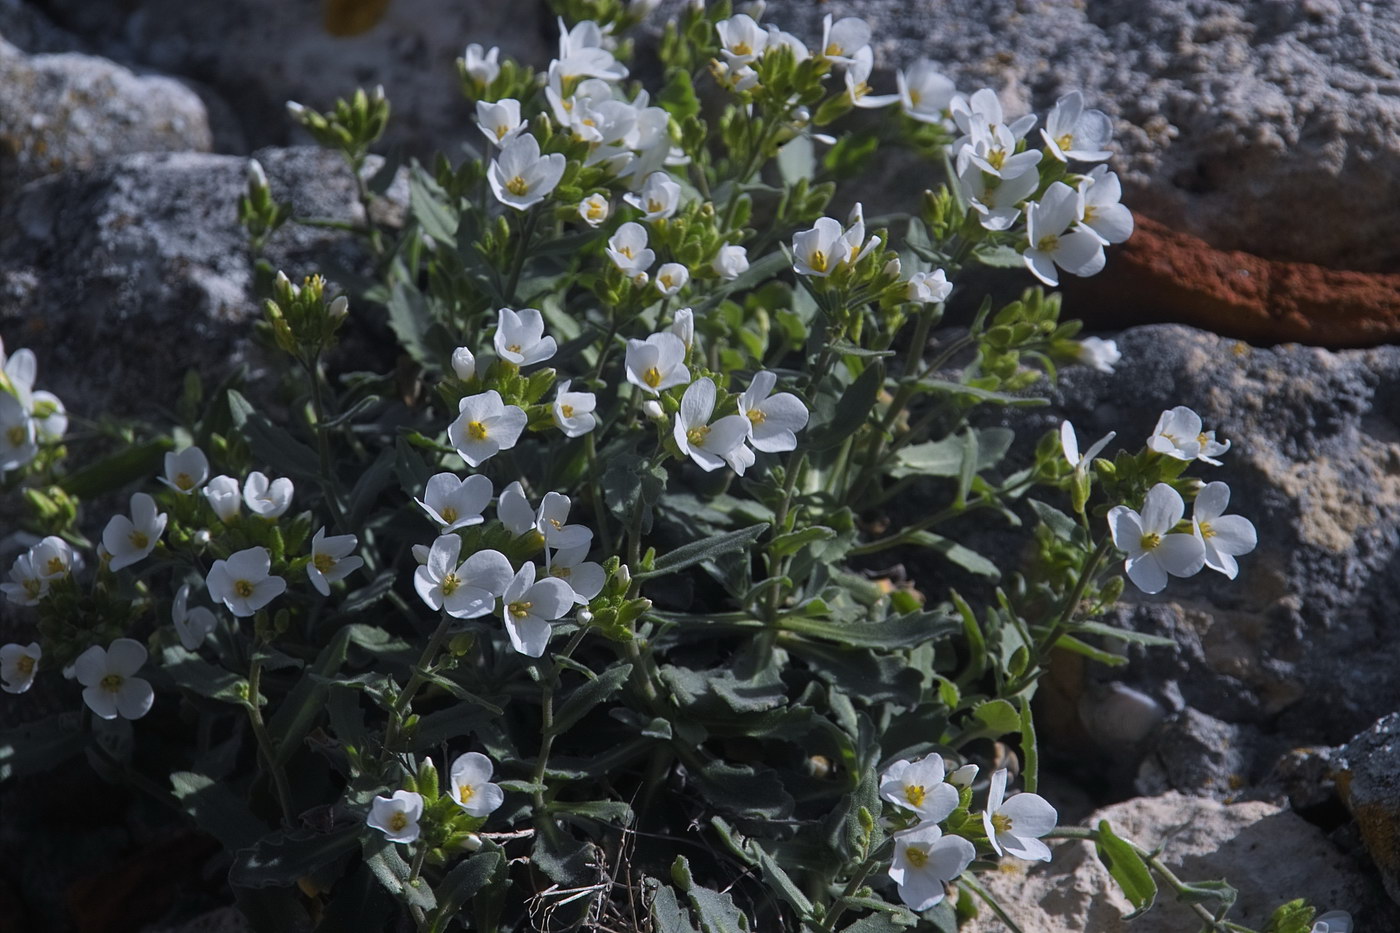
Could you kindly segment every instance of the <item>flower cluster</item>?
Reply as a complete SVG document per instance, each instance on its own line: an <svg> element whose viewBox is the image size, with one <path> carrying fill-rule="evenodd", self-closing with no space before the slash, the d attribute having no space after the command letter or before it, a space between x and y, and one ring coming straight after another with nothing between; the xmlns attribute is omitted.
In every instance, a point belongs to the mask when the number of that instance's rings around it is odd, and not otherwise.
<svg viewBox="0 0 1400 933"><path fill-rule="evenodd" d="M32 351L22 348L7 357L4 346L0 340L0 481L9 473L25 467L38 456L41 446L59 444L67 430L68 417L62 402L51 392L34 389L37 373L37 359Z"/></svg>
<svg viewBox="0 0 1400 933"><path fill-rule="evenodd" d="M417 842L422 834L425 811L429 814L436 842L443 843L452 841L450 835L455 828L469 846L473 836L460 828L477 829L504 801L504 793L500 786L491 782L494 765L486 756L476 752L469 752L456 757L449 770L447 792L439 796L435 771L427 761L414 782L415 789L398 789L388 796L376 796L371 802L365 823L385 836L390 842L406 844ZM468 820L454 819L460 815Z"/></svg>

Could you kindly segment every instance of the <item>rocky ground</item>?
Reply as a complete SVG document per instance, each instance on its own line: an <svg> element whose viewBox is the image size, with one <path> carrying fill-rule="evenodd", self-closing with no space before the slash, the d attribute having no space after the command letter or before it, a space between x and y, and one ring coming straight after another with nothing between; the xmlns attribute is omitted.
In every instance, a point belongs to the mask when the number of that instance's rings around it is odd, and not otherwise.
<svg viewBox="0 0 1400 933"><path fill-rule="evenodd" d="M1189 404L1234 445L1217 477L1232 484L1235 506L1259 525L1261 545L1236 582L1176 581L1162 596L1129 598L1116 615L1120 624L1173 638L1178 648L1135 650L1127 668L1063 662L1042 695L1047 744L1066 750L1053 764L1069 810L1100 813L1193 878L1229 876L1241 889L1241 922L1257 922L1281 897L1307 895L1354 912L1363 933L1400 929L1400 681L1396 677L1400 592L1400 346L1400 288L1400 3L1395 0L1026 2L901 0L771 0L767 17L814 39L823 13L867 17L886 68L931 56L966 90L990 82L1013 110L1042 109L1073 87L1114 117L1128 204L1143 215L1136 240L1112 253L1106 275L1070 291L1066 310L1116 334L1124 357L1113 375L1069 369L1054 391L1056 406L1013 423L1031 441L1064 414L1088 437L1112 430L1134 445L1167 406ZM470 40L543 64L555 40L545 4L390 0L380 21L356 32L356 4L212 3L205 0L0 0L0 335L39 353L43 382L78 412L131 414L171 400L188 366L213 374L264 364L248 335L255 313L250 265L233 210L252 151L301 216L355 220L354 182L337 159L304 147L282 109L287 98L322 107L357 86L383 83L396 109L388 146L454 151L470 133L452 62ZM1014 904L1039 903L1066 930L1118 931L1126 904L1088 896L1106 886L1101 866L1080 843L1064 843L1052 865L1004 874L993 883ZM353 279L364 257L335 231L300 228L272 240L270 261L294 274L326 269ZM8 855L0 868L0 914L21 881ZM1180 929L1185 917L1166 913L1133 924L1136 931ZM891 201L918 192L916 179L882 183ZM123 830L113 827L93 845L121 846ZM122 338L136 329L147 336L138 356ZM1202 327L1134 326L1145 320L1185 321Z"/></svg>

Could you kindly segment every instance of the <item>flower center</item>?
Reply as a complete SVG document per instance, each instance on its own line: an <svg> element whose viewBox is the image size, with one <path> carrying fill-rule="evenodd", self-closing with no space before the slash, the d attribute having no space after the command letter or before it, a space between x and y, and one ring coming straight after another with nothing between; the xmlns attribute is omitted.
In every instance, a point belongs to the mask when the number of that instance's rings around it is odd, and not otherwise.
<svg viewBox="0 0 1400 933"><path fill-rule="evenodd" d="M194 487L194 479L187 473L181 472L175 478L175 484L177 488L184 491L188 491Z"/></svg>
<svg viewBox="0 0 1400 933"><path fill-rule="evenodd" d="M517 344L511 344L506 347L508 351L519 355L522 351L521 345Z"/></svg>
<svg viewBox="0 0 1400 933"><path fill-rule="evenodd" d="M1086 205L1084 211L1084 216L1083 221L1087 224L1091 223L1096 218L1096 209L1091 205Z"/></svg>
<svg viewBox="0 0 1400 933"><path fill-rule="evenodd" d="M486 439L488 431L485 425L480 421L470 421L467 426L467 433L470 438L478 441Z"/></svg>
<svg viewBox="0 0 1400 933"><path fill-rule="evenodd" d="M1161 535L1156 533L1146 533L1140 539L1140 547L1145 551L1150 551L1156 549L1161 543Z"/></svg>
<svg viewBox="0 0 1400 933"><path fill-rule="evenodd" d="M814 250L811 254L808 265L817 272L825 272L828 268L828 260L824 251L820 250Z"/></svg>
<svg viewBox="0 0 1400 933"><path fill-rule="evenodd" d="M657 388L662 380L662 376L657 366L652 366L645 371L643 375L643 381L649 386L653 388Z"/></svg>
<svg viewBox="0 0 1400 933"><path fill-rule="evenodd" d="M589 205L587 215L589 220L596 221L600 221L606 217L606 204L603 202L594 202Z"/></svg>
<svg viewBox="0 0 1400 933"><path fill-rule="evenodd" d="M1073 137L1072 133L1065 133L1055 139L1055 141L1057 146L1062 150L1069 150L1073 144Z"/></svg>
<svg viewBox="0 0 1400 933"><path fill-rule="evenodd" d="M997 812L991 816L991 822L994 829L998 834L1010 832L1013 827L1013 821L1011 817L1001 812Z"/></svg>
<svg viewBox="0 0 1400 933"><path fill-rule="evenodd" d="M921 95L919 91L911 89L908 94L911 105L917 107L921 100Z"/></svg>
<svg viewBox="0 0 1400 933"><path fill-rule="evenodd" d="M121 675L115 674L108 674L101 679L100 686L105 690L109 692L115 693L119 691L123 685L124 679Z"/></svg>
<svg viewBox="0 0 1400 933"><path fill-rule="evenodd" d="M502 140L508 131L508 127L502 123L495 128L495 134L498 140Z"/></svg>
<svg viewBox="0 0 1400 933"><path fill-rule="evenodd" d="M688 430L686 436L690 444L699 446L703 444L711 430L710 426L704 425L699 425Z"/></svg>
<svg viewBox="0 0 1400 933"><path fill-rule="evenodd" d="M557 566L551 569L551 575L557 578L566 579L571 576L572 568L563 566Z"/></svg>
<svg viewBox="0 0 1400 933"><path fill-rule="evenodd" d="M833 57L840 56L843 51L842 47L838 44L833 42L826 47L823 54L828 57Z"/></svg>
<svg viewBox="0 0 1400 933"><path fill-rule="evenodd" d="M529 615L529 611L532 607L532 602L528 601L518 601L510 604L508 608L509 612L514 618L521 619L525 618Z"/></svg>
<svg viewBox="0 0 1400 933"><path fill-rule="evenodd" d="M149 537L143 532L135 529L129 536L129 540L135 549L140 550L146 548L149 543Z"/></svg>
<svg viewBox="0 0 1400 933"><path fill-rule="evenodd" d="M754 426L760 425L766 421L766 415L760 408L753 408L748 410L746 414L748 418Z"/></svg>
<svg viewBox="0 0 1400 933"><path fill-rule="evenodd" d="M658 213L664 210L665 207L663 203L653 199L648 199L647 206L648 213Z"/></svg>
<svg viewBox="0 0 1400 933"><path fill-rule="evenodd" d="M736 43L732 50L735 55L742 56L748 55L752 53L752 48L748 43L741 41Z"/></svg>
<svg viewBox="0 0 1400 933"><path fill-rule="evenodd" d="M913 807L921 807L926 797L926 791L924 786L920 785L909 785L904 788L906 799Z"/></svg>
<svg viewBox="0 0 1400 933"><path fill-rule="evenodd" d="M450 506L443 509L440 514L445 521L450 524L456 521L458 517L458 513L456 509Z"/></svg>
<svg viewBox="0 0 1400 933"><path fill-rule="evenodd" d="M987 161L998 171L1003 167L1006 156L1006 150L1002 149L997 149L992 151L988 154Z"/></svg>
<svg viewBox="0 0 1400 933"><path fill-rule="evenodd" d="M923 868L926 864L928 860L927 852L923 849L915 846L909 846L905 852L905 858L914 868Z"/></svg>
<svg viewBox="0 0 1400 933"><path fill-rule="evenodd" d="M1055 235L1047 235L1040 238L1036 244L1036 249L1041 252L1052 253L1058 249L1059 236Z"/></svg>
<svg viewBox="0 0 1400 933"><path fill-rule="evenodd" d="M24 580L22 584L27 595L31 598L36 598L42 593L42 581L36 578L30 578Z"/></svg>
<svg viewBox="0 0 1400 933"><path fill-rule="evenodd" d="M406 814L401 811L397 811L391 816L388 824L390 829L396 833L401 831L408 825L409 820Z"/></svg>
<svg viewBox="0 0 1400 933"><path fill-rule="evenodd" d="M673 277L668 273L659 276L658 279L663 287L669 289L673 287Z"/></svg>
<svg viewBox="0 0 1400 933"><path fill-rule="evenodd" d="M475 794L474 788L468 784L460 784L457 789L458 793L459 801L464 804L468 802Z"/></svg>
<svg viewBox="0 0 1400 933"><path fill-rule="evenodd" d="M1214 531L1209 522L1198 522L1202 538L1209 539L1215 537L1217 533Z"/></svg>
<svg viewBox="0 0 1400 933"><path fill-rule="evenodd" d="M1204 446L1211 442L1211 439L1203 432L1198 434L1197 441L1200 445Z"/></svg>
<svg viewBox="0 0 1400 933"><path fill-rule="evenodd" d="M575 410L573 406L566 404L561 404L560 409L561 415L566 419L573 418Z"/></svg>
<svg viewBox="0 0 1400 933"><path fill-rule="evenodd" d="M635 259L633 247L624 245L617 249L619 253L629 259Z"/></svg>
<svg viewBox="0 0 1400 933"><path fill-rule="evenodd" d="M324 574L329 572L336 566L336 561L331 555L324 553L318 553L313 556L313 563L317 570Z"/></svg>
<svg viewBox="0 0 1400 933"><path fill-rule="evenodd" d="M56 556L50 558L46 564L46 568L48 575L55 575L65 572L66 566L60 558Z"/></svg>
<svg viewBox="0 0 1400 933"><path fill-rule="evenodd" d="M528 192L529 186L522 176L517 175L510 179L506 185L507 192L517 196L523 196Z"/></svg>
<svg viewBox="0 0 1400 933"><path fill-rule="evenodd" d="M17 425L8 429L6 436L10 444L15 447L23 445L27 438L25 430L23 426Z"/></svg>
<svg viewBox="0 0 1400 933"><path fill-rule="evenodd" d="M34 670L35 664L35 659L27 655L21 655L15 664L20 675L27 676Z"/></svg>
<svg viewBox="0 0 1400 933"><path fill-rule="evenodd" d="M461 579L454 573L449 572L444 578L441 585L442 592L446 596L451 596L462 584Z"/></svg>
<svg viewBox="0 0 1400 933"><path fill-rule="evenodd" d="M233 589L236 595L245 599L251 597L255 591L255 587L253 583L247 580L240 579L234 582Z"/></svg>

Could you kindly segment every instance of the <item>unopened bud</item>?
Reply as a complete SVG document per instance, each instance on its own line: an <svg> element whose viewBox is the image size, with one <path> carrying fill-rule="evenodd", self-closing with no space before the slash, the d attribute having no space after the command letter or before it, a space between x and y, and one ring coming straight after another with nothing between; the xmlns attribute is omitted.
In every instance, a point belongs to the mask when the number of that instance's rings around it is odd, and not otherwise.
<svg viewBox="0 0 1400 933"><path fill-rule="evenodd" d="M285 105L288 114L294 119L301 120L306 111L305 106L295 101L288 100Z"/></svg>
<svg viewBox="0 0 1400 933"><path fill-rule="evenodd" d="M648 400L642 404L643 410L647 417L657 420L662 420L665 416L661 404L655 400Z"/></svg>
<svg viewBox="0 0 1400 933"><path fill-rule="evenodd" d="M250 159L247 168L247 179L250 187L261 190L268 187L268 180L264 170L260 163L257 159Z"/></svg>
<svg viewBox="0 0 1400 933"><path fill-rule="evenodd" d="M451 359L451 364L454 372L458 379L465 381L470 380L475 374L476 365L474 355L467 347L459 347L454 350Z"/></svg>
<svg viewBox="0 0 1400 933"><path fill-rule="evenodd" d="M810 122L811 116L809 108L805 106L799 106L793 112L794 121L800 126L804 126Z"/></svg>
<svg viewBox="0 0 1400 933"><path fill-rule="evenodd" d="M461 842L461 847L464 851L471 852L476 852L482 847L482 840L480 836L474 833L470 833L465 836Z"/></svg>
<svg viewBox="0 0 1400 933"><path fill-rule="evenodd" d="M329 305L328 312L329 317L333 320L342 320L348 315L348 298L342 295L338 297Z"/></svg>
<svg viewBox="0 0 1400 933"><path fill-rule="evenodd" d="M634 286L638 288L643 288L649 283L650 279L649 275L645 272L640 272L631 278Z"/></svg>
<svg viewBox="0 0 1400 933"><path fill-rule="evenodd" d="M575 617L577 622L582 626L586 626L592 623L594 619L593 613L588 608L580 608Z"/></svg>
<svg viewBox="0 0 1400 933"><path fill-rule="evenodd" d="M886 263L883 271L886 277L897 278L901 275L902 267L899 257L895 257Z"/></svg>
<svg viewBox="0 0 1400 933"><path fill-rule="evenodd" d="M212 537L208 529L199 529L192 537L192 541L196 546L201 548L206 547L210 544Z"/></svg>

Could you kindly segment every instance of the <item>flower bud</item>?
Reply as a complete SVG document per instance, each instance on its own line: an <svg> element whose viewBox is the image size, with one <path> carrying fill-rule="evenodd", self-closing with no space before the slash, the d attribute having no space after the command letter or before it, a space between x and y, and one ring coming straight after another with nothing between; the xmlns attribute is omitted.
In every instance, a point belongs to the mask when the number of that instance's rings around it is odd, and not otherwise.
<svg viewBox="0 0 1400 933"><path fill-rule="evenodd" d="M575 616L577 622L582 626L586 626L592 623L594 619L593 613L585 607L578 610Z"/></svg>
<svg viewBox="0 0 1400 933"><path fill-rule="evenodd" d="M301 120L306 111L306 107L295 101L290 100L286 102L285 107L289 115L296 120Z"/></svg>
<svg viewBox="0 0 1400 933"><path fill-rule="evenodd" d="M648 400L642 404L643 410L647 417L657 420L662 420L665 416L662 407L658 401L654 400Z"/></svg>
<svg viewBox="0 0 1400 933"><path fill-rule="evenodd" d="M250 159L247 168L247 178L249 186L257 190L266 189L269 185L268 180L264 170L260 163L257 159Z"/></svg>
<svg viewBox="0 0 1400 933"><path fill-rule="evenodd" d="M897 278L901 275L902 269L902 265L898 257L895 257L886 263L883 273L886 277Z"/></svg>
<svg viewBox="0 0 1400 933"><path fill-rule="evenodd" d="M967 764L954 771L948 778L949 782L958 787L965 787L970 786L975 779L979 769L977 765L973 764Z"/></svg>
<svg viewBox="0 0 1400 933"><path fill-rule="evenodd" d="M810 122L811 116L810 109L805 106L799 106L793 112L793 120L800 126L805 126Z"/></svg>
<svg viewBox="0 0 1400 933"><path fill-rule="evenodd" d="M196 547L203 548L208 546L212 540L212 536L208 529L201 529L196 531L192 538L192 542Z"/></svg>
<svg viewBox="0 0 1400 933"><path fill-rule="evenodd" d="M342 295L338 297L329 305L328 312L330 319L337 321L344 319L348 313L348 298Z"/></svg>
<svg viewBox="0 0 1400 933"><path fill-rule="evenodd" d="M458 379L465 381L470 380L475 374L475 357L467 347L459 347L454 350L451 359L451 364L454 372Z"/></svg>
<svg viewBox="0 0 1400 933"><path fill-rule="evenodd" d="M474 833L468 833L462 840L460 844L463 850L469 852L476 852L482 847L482 840L480 836Z"/></svg>

